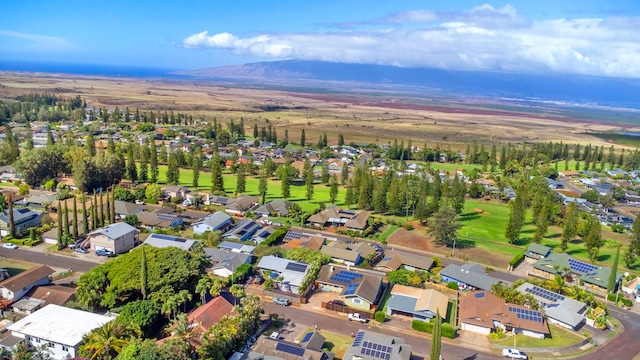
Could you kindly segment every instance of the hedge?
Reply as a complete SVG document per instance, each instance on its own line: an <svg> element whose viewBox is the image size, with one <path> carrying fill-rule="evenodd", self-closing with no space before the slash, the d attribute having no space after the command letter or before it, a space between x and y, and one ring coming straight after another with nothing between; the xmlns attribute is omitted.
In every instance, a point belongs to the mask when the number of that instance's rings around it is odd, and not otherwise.
<svg viewBox="0 0 640 360"><path fill-rule="evenodd" d="M431 334L433 332L433 328L434 324L431 322L426 322L419 320L412 320L412 329L419 331L424 332ZM456 331L454 327L447 323L441 323L441 332L442 336L447 338L454 339L455 337Z"/></svg>
<svg viewBox="0 0 640 360"><path fill-rule="evenodd" d="M525 252L522 252L518 254L509 262L509 264L512 268L513 267L517 266L524 258L525 254Z"/></svg>
<svg viewBox="0 0 640 360"><path fill-rule="evenodd" d="M288 230L286 227L280 227L274 231L271 235L264 240L261 244L264 244L264 246L269 246L273 244L282 240L285 236Z"/></svg>
<svg viewBox="0 0 640 360"><path fill-rule="evenodd" d="M386 314L382 311L377 311L374 316L376 321L381 323L385 321L386 317Z"/></svg>
<svg viewBox="0 0 640 360"><path fill-rule="evenodd" d="M630 300L623 297L625 296L618 296L618 301L619 301L624 305L628 307L629 307L633 306L633 302ZM608 293L607 298L609 301L614 302L616 301L616 294L609 294Z"/></svg>

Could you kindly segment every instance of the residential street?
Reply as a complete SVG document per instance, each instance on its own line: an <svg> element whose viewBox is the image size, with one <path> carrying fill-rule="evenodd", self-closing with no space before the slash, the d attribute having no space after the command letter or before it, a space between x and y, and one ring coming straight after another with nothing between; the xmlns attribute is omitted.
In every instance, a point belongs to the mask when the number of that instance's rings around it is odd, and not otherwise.
<svg viewBox="0 0 640 360"><path fill-rule="evenodd" d="M86 272L100 264L97 262L87 261L67 256L45 253L35 250L24 250L21 248L13 250L0 247L0 256L29 262L36 264L42 264L57 268L66 269L71 268L75 271ZM87 254L83 256L96 256L93 254Z"/></svg>

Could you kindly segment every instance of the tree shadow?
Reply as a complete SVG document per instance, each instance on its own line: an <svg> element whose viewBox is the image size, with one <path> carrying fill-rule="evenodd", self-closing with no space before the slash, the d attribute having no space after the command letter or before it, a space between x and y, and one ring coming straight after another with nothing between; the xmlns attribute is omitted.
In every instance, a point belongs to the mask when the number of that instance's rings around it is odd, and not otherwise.
<svg viewBox="0 0 640 360"><path fill-rule="evenodd" d="M473 360L477 359L478 355L478 353L476 353L468 357L466 357L462 360Z"/></svg>
<svg viewBox="0 0 640 360"><path fill-rule="evenodd" d="M477 213L473 212L469 213L463 214L460 216L459 222L464 222L474 220L481 217L481 215Z"/></svg>
<svg viewBox="0 0 640 360"><path fill-rule="evenodd" d="M600 261L606 261L610 259L611 257L611 255L607 254L602 254L604 255L599 255L597 260Z"/></svg>
<svg viewBox="0 0 640 360"><path fill-rule="evenodd" d="M458 238L456 241L455 247L459 249L467 249L476 247L476 242L472 240Z"/></svg>
<svg viewBox="0 0 640 360"><path fill-rule="evenodd" d="M527 229L525 230L521 230L521 234L529 234L534 233L537 231L534 229Z"/></svg>
<svg viewBox="0 0 640 360"><path fill-rule="evenodd" d="M569 243L574 244L579 244L583 243L583 240L579 239L572 239L574 240L570 240Z"/></svg>
<svg viewBox="0 0 640 360"><path fill-rule="evenodd" d="M328 350L328 351L332 351L332 350L335 346L336 345L331 342L324 342L322 348Z"/></svg>
<svg viewBox="0 0 640 360"><path fill-rule="evenodd" d="M554 234L546 236L546 238L551 239L560 238L561 236L562 235L558 233L554 233Z"/></svg>

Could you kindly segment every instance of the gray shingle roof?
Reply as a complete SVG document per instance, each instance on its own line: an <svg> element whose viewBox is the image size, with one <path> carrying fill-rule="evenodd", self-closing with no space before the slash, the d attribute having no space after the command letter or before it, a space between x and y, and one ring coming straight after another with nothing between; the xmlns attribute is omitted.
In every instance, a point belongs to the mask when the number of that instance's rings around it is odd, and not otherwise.
<svg viewBox="0 0 640 360"><path fill-rule="evenodd" d="M111 239L116 239L132 232L136 232L138 230L129 224L122 222L117 223L111 224L104 227L96 230L90 233L89 232L89 236L96 234L102 234L106 236Z"/></svg>
<svg viewBox="0 0 640 360"><path fill-rule="evenodd" d="M492 285L494 285L500 281L488 276L487 276L484 270L481 266L474 264L465 264L462 266L451 264L444 269L440 271L440 275L451 278L479 289L490 291Z"/></svg>

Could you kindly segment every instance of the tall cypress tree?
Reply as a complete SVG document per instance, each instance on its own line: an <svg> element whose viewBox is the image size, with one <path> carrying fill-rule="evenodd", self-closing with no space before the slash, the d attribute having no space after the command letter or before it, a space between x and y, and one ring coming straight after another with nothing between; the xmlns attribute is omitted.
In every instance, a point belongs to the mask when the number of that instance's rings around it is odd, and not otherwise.
<svg viewBox="0 0 640 360"><path fill-rule="evenodd" d="M94 230L99 227L98 226L98 208L97 195L95 190L94 188L93 196L92 207L91 216L92 220L91 229Z"/></svg>
<svg viewBox="0 0 640 360"><path fill-rule="evenodd" d="M86 206L86 196L84 192L82 194L82 209L83 229L83 234L85 235L89 233L89 226L88 221L89 219Z"/></svg>
<svg viewBox="0 0 640 360"><path fill-rule="evenodd" d="M100 227L104 226L105 222L104 202L103 192L101 189L100 194L99 210L98 208L99 213L99 217L98 221L99 223L99 227Z"/></svg>
<svg viewBox="0 0 640 360"><path fill-rule="evenodd" d="M15 225L13 208L13 204L12 195L8 192L5 197L6 199L9 221L9 234L11 237L15 237Z"/></svg>
<svg viewBox="0 0 640 360"><path fill-rule="evenodd" d="M245 192L246 187L245 168L244 164L240 163L237 168L237 173L236 192L237 194L241 194Z"/></svg>
<svg viewBox="0 0 640 360"><path fill-rule="evenodd" d="M434 317L434 322L432 334L432 339L430 353L430 359L436 360L440 360L441 350L441 335L442 319L440 315L439 310L437 310L435 318Z"/></svg>
<svg viewBox="0 0 640 360"><path fill-rule="evenodd" d="M260 172L259 188L259 192L260 200L261 205L265 203L266 201L266 196L268 188L268 178L267 169L263 168Z"/></svg>
<svg viewBox="0 0 640 360"><path fill-rule="evenodd" d="M302 128L300 143L301 146L304 147L306 143L305 130L303 129Z"/></svg>
<svg viewBox="0 0 640 360"><path fill-rule="evenodd" d="M64 226L64 235L66 235L70 236L70 228L68 218L68 208L66 200L64 203L63 228Z"/></svg>
<svg viewBox="0 0 640 360"><path fill-rule="evenodd" d="M105 213L104 225L109 225L111 222L111 216L110 199L109 192L107 189L106 194Z"/></svg>
<svg viewBox="0 0 640 360"><path fill-rule="evenodd" d="M141 246L141 267L140 271L141 277L141 289L142 299L145 300L147 295L148 280L147 279L147 269L146 256L144 248L144 246Z"/></svg>
<svg viewBox="0 0 640 360"><path fill-rule="evenodd" d="M73 198L73 209L72 207L73 212L72 231L72 235L75 240L78 236L78 224L77 207L77 203L75 195Z"/></svg>
<svg viewBox="0 0 640 360"><path fill-rule="evenodd" d="M222 166L216 150L216 152L213 157L211 166L212 176L212 193L221 192L225 192L224 185L224 179L222 173Z"/></svg>
<svg viewBox="0 0 640 360"><path fill-rule="evenodd" d="M115 217L115 202L114 191L113 186L111 190L111 195L110 199L111 199L110 203L111 211L110 210L111 218L111 223L115 223L116 222Z"/></svg>
<svg viewBox="0 0 640 360"><path fill-rule="evenodd" d="M60 201L58 201L57 212L57 242L58 248L60 251L63 247L62 242L63 231L62 222L62 209Z"/></svg>
<svg viewBox="0 0 640 360"><path fill-rule="evenodd" d="M158 177L158 159L157 148L155 142L155 140L151 140L150 143L150 155L149 162L151 175L150 177L151 183L157 183Z"/></svg>
<svg viewBox="0 0 640 360"><path fill-rule="evenodd" d="M608 280L607 289L609 293L615 292L614 291L616 286L617 274L621 244L618 244L617 247L616 253L612 264L610 274Z"/></svg>

